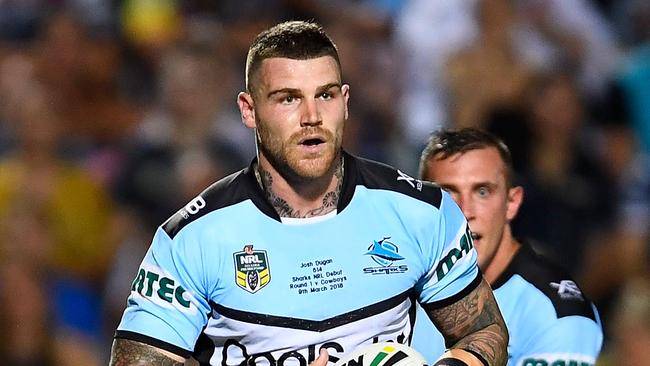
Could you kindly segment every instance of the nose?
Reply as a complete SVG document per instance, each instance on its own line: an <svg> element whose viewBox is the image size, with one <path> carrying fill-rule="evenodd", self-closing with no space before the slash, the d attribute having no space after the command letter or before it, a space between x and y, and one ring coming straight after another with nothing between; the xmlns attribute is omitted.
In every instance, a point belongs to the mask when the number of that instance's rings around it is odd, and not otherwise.
<svg viewBox="0 0 650 366"><path fill-rule="evenodd" d="M467 196L462 195L458 195L456 201L464 215L468 221L472 220L475 218L475 214L474 205L472 198Z"/></svg>
<svg viewBox="0 0 650 366"><path fill-rule="evenodd" d="M322 122L318 106L316 100L307 98L302 105L302 114L300 123L302 127L320 125Z"/></svg>

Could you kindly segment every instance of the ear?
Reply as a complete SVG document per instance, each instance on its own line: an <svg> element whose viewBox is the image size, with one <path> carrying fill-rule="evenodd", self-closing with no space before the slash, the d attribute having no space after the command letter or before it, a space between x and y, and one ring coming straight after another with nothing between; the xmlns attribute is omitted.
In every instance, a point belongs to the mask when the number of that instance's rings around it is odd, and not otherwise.
<svg viewBox="0 0 650 366"><path fill-rule="evenodd" d="M256 121L254 103L253 99L251 95L245 92L239 92L237 99L237 103L239 107L243 124L249 128L256 128Z"/></svg>
<svg viewBox="0 0 650 366"><path fill-rule="evenodd" d="M516 216L521 205L523 201L524 191L523 187L519 186L515 186L508 190L507 206L506 217L508 222L512 221Z"/></svg>
<svg viewBox="0 0 650 366"><path fill-rule="evenodd" d="M345 105L344 106L344 119L347 120L349 115L348 108L349 94L349 90L350 88L348 84L344 84L343 86L342 84L341 90L344 100Z"/></svg>

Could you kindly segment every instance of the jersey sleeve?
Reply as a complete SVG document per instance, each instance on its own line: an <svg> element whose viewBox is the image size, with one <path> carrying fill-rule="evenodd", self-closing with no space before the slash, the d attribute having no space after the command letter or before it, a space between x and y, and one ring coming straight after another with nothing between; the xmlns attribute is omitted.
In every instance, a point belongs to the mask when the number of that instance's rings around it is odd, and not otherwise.
<svg viewBox="0 0 650 366"><path fill-rule="evenodd" d="M455 301L476 287L480 282L481 276L477 263L477 258L468 224L461 210L448 193L443 190L439 213L438 222L434 225L437 230L433 233L428 266L429 270L419 283L419 301L429 307L444 306Z"/></svg>
<svg viewBox="0 0 650 366"><path fill-rule="evenodd" d="M521 353L512 355L510 365L520 366L529 365L595 365L598 356L602 347L603 335L600 324L589 318L581 316L567 316L557 319L550 327L529 327L536 331L528 336L528 341L520 347Z"/></svg>
<svg viewBox="0 0 650 366"><path fill-rule="evenodd" d="M159 228L131 286L131 293L127 301L127 307L114 337L134 340L155 346L185 357L189 357L199 335L206 323L210 308L200 259L201 255L197 251L197 240L176 234L173 240L163 229Z"/></svg>

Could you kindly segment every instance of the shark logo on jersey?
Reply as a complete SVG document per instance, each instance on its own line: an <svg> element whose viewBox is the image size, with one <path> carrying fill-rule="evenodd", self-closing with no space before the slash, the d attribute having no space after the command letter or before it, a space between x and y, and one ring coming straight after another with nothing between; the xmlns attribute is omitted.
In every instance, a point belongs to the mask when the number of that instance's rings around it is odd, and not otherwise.
<svg viewBox="0 0 650 366"><path fill-rule="evenodd" d="M370 255L373 260L378 264L385 267L390 266L394 262L405 258L398 254L398 247L394 244L388 241L391 237L386 237L379 241L374 241L368 248L369 251L364 254Z"/></svg>
<svg viewBox="0 0 650 366"><path fill-rule="evenodd" d="M253 250L253 244L246 244L242 251L233 253L236 275L236 284L243 289L251 293L255 293L267 285L270 281L270 272L268 256L265 250Z"/></svg>
<svg viewBox="0 0 650 366"><path fill-rule="evenodd" d="M402 273L407 271L408 267L405 265L401 265L393 267L394 262L406 259L398 253L399 249L394 243L388 241L389 237L385 237L379 241L373 240L372 244L368 247L368 251L364 255L370 255L373 260L382 267L369 267L363 269L365 273L379 274L383 273L387 274L392 273Z"/></svg>

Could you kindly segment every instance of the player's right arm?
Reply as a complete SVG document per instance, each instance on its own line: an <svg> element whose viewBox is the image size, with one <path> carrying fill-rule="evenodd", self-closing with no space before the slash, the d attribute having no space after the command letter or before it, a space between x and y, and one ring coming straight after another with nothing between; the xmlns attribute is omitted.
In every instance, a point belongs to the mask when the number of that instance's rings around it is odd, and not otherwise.
<svg viewBox="0 0 650 366"><path fill-rule="evenodd" d="M135 278L131 285L131 292L121 321L116 331L112 348L110 365L183 365L185 360L191 356L197 339L206 323L210 307L209 303L210 289L205 286L204 278L214 279L213 273L204 271L201 261L200 250L200 242L190 235L189 238L182 233L170 236L163 226L157 230L150 247L138 270Z"/></svg>
<svg viewBox="0 0 650 366"><path fill-rule="evenodd" d="M161 349L149 345L134 341L125 339L115 339L111 348L110 366L133 366L150 365L173 366L180 366L184 365L185 360L179 356Z"/></svg>

